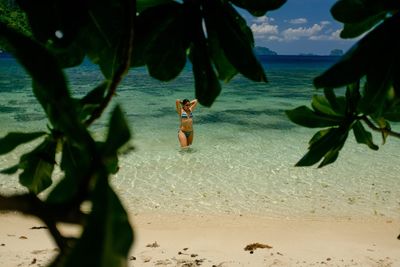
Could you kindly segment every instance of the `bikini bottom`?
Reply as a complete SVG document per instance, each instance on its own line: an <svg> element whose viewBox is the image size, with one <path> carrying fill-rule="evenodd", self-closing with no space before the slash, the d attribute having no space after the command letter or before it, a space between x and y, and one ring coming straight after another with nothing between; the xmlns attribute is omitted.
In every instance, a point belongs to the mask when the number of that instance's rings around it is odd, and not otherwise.
<svg viewBox="0 0 400 267"><path fill-rule="evenodd" d="M178 132L179 134L179 131L182 131L186 137L187 138L191 137L189 136L194 132L192 131L185 131L179 130Z"/></svg>

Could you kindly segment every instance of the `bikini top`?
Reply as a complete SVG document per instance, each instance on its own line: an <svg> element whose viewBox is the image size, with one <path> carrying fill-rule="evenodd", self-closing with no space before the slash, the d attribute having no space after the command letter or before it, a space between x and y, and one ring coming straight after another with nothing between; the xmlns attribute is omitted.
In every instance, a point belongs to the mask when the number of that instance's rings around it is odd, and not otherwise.
<svg viewBox="0 0 400 267"><path fill-rule="evenodd" d="M181 118L188 118L188 114L184 111L182 111L181 116ZM190 118L194 117L193 116L192 112L190 112L189 117Z"/></svg>

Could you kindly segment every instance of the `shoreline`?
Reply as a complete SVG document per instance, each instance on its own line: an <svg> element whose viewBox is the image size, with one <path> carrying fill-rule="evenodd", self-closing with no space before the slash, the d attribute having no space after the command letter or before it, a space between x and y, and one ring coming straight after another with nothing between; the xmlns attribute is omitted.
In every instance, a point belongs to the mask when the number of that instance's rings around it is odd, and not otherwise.
<svg viewBox="0 0 400 267"><path fill-rule="evenodd" d="M400 242L397 238L400 232L400 220L385 219L367 220L331 220L273 219L260 216L204 215L198 216L188 215L150 214L131 215L130 219L135 231L135 241L128 257L128 266L217 266L221 267L234 266L375 266L400 266ZM14 212L0 213L0 262L6 267L35 266L45 266L58 251L46 229L39 228L44 224L35 218L26 216ZM80 231L75 227L62 226L60 231L76 235ZM256 243L268 247L245 251L245 247ZM34 226L40 229L31 229Z"/></svg>

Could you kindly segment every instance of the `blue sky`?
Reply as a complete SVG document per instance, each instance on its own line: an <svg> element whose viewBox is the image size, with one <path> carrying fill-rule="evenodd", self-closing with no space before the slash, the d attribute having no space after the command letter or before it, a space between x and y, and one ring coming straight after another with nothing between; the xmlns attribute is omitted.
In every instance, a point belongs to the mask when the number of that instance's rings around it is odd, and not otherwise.
<svg viewBox="0 0 400 267"><path fill-rule="evenodd" d="M248 25L253 31L256 46L262 46L267 47L279 54L285 55L310 53L320 55L328 55L332 49L338 49L347 50L357 41L352 39L348 40L340 39L339 35L342 27L342 24L334 20L330 12L330 8L337 1L333 0L288 0L280 9L268 12L266 16L258 17L254 17L245 10L239 10L246 20Z"/></svg>

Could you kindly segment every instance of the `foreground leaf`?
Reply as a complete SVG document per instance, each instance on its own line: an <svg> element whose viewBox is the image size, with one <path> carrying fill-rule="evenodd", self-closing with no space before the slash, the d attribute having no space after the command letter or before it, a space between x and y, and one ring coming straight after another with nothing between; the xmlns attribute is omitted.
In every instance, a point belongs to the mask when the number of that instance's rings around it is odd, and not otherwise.
<svg viewBox="0 0 400 267"><path fill-rule="evenodd" d="M22 185L28 188L29 191L35 194L38 194L47 188L53 183L51 178L54 167L55 162L56 142L50 139L45 139L37 148L32 151L21 156L19 168L24 170L19 176L19 180Z"/></svg>
<svg viewBox="0 0 400 267"><path fill-rule="evenodd" d="M128 124L127 123L122 111L120 107L116 106L112 112L109 124L109 130L106 141L103 148L103 152L105 155L112 154L116 153L118 149L122 147L126 143L130 140L131 136Z"/></svg>
<svg viewBox="0 0 400 267"><path fill-rule="evenodd" d="M159 5L165 4L173 2L173 0L136 0L137 10L137 12L141 13L143 11L148 8L153 7Z"/></svg>
<svg viewBox="0 0 400 267"><path fill-rule="evenodd" d="M77 104L77 108L79 115L80 120L83 121L88 118L99 105L104 101L105 95L106 92L109 86L109 81L104 81L104 82L97 86L81 99L79 100Z"/></svg>
<svg viewBox="0 0 400 267"><path fill-rule="evenodd" d="M69 254L60 255L58 259L50 266L55 267L84 267L88 266L105 267L113 266L114 267L122 267L127 265L127 258L130 247L133 241L133 232L129 222L128 216L116 194L109 186L106 175L98 174L91 199L92 203L92 210L88 218L82 235Z"/></svg>
<svg viewBox="0 0 400 267"><path fill-rule="evenodd" d="M386 13L380 13L376 15L371 17L370 17L365 20L361 22L348 24L344 24L343 30L341 31L340 36L340 37L345 39L348 38L353 38L357 37L371 29L374 26L381 21L386 18Z"/></svg>
<svg viewBox="0 0 400 267"><path fill-rule="evenodd" d="M183 5L172 1L171 3L150 8L141 13L137 19L133 53L132 57L131 66L140 66L146 64L150 75L155 78L164 81L168 81L174 78L181 72L185 65L187 56L186 52L190 42L185 34L185 25Z"/></svg>
<svg viewBox="0 0 400 267"><path fill-rule="evenodd" d="M121 73L116 74L121 68L125 68L128 59L126 56L130 43L131 22L136 12L132 1L116 0L97 0L95 1L88 1L87 5L88 9L89 19L87 25L80 30L78 42L92 62L99 65L104 76L109 79Z"/></svg>
<svg viewBox="0 0 400 267"><path fill-rule="evenodd" d="M190 49L189 57L192 63L192 67L195 81L195 87L196 97L202 105L211 106L214 101L221 91L221 88L211 63L209 51L205 36L203 31L201 15L198 7L187 7L191 16L186 19L191 22L188 28L193 30L191 31L190 36L193 43Z"/></svg>
<svg viewBox="0 0 400 267"><path fill-rule="evenodd" d="M208 42L210 54L213 63L217 71L218 75L218 79L222 80L227 83L228 82L235 76L238 72L235 67L231 64L225 55L225 53L220 46L217 35L214 31L210 30L206 33L208 33Z"/></svg>
<svg viewBox="0 0 400 267"><path fill-rule="evenodd" d="M312 128L316 128L333 126L337 126L342 122L343 118L336 116L321 115L316 113L307 107L305 106L300 106L300 107L290 110L285 111L286 114L291 121L302 126Z"/></svg>
<svg viewBox="0 0 400 267"><path fill-rule="evenodd" d="M387 13L392 10L400 8L398 1L384 0L376 1L372 0L339 0L332 6L331 11L332 15L337 21L345 23L356 23L367 20L369 18L379 13Z"/></svg>
<svg viewBox="0 0 400 267"><path fill-rule="evenodd" d="M370 148L374 150L378 150L379 148L378 146L373 143L372 135L370 132L366 131L364 127L361 122L358 121L354 123L352 127L355 138L357 142L361 144L365 144Z"/></svg>
<svg viewBox="0 0 400 267"><path fill-rule="evenodd" d="M335 102L336 106L335 110L331 105L331 103L326 97L319 95L314 95L312 98L312 102L311 104L314 110L319 113L325 115L333 116L337 116L339 117L344 116L345 109L342 105L342 108L339 108L338 100L337 98Z"/></svg>
<svg viewBox="0 0 400 267"><path fill-rule="evenodd" d="M204 0L203 5L204 15L207 31L213 31L217 34L219 43L230 63L242 74L249 79L260 82L268 82L263 69L263 68L255 56L252 49L254 44L253 36L251 30L246 24L245 20L237 13L229 3L221 3L220 1L212 0Z"/></svg>
<svg viewBox="0 0 400 267"><path fill-rule="evenodd" d="M327 131L317 137L319 138L312 138L314 139L309 148L309 150L295 166L310 166L315 164L323 158L325 158L318 167L322 167L326 165L334 162L337 158L339 152L343 146L347 138L348 134L348 129L345 127L341 127L337 128L331 128Z"/></svg>
<svg viewBox="0 0 400 267"><path fill-rule="evenodd" d="M60 167L65 175L53 189L49 194L46 200L46 202L54 204L58 204L67 203L71 201L77 197L79 189L83 187L82 185L87 179L90 174L91 158L82 148L66 140L63 145L61 162Z"/></svg>
<svg viewBox="0 0 400 267"><path fill-rule="evenodd" d="M32 78L34 82L34 91L35 95L45 111L54 128L63 132L80 142L81 141L91 143L91 138L81 123L80 123L67 87L65 77L58 64L56 59L40 44L0 23L0 36L10 46L10 51L13 55L21 64L25 68Z"/></svg>
<svg viewBox="0 0 400 267"><path fill-rule="evenodd" d="M400 70L399 63L397 59L400 58L400 52L398 48L400 44L397 37L400 33L400 27L398 27L400 20L400 15L397 14L392 17L387 19L381 24L371 31L362 39L358 42L335 64L322 74L314 79L314 85L318 88L336 88L350 84L357 83L360 79L366 75L369 80L379 82L384 82L390 85L400 74ZM378 96L370 96L366 96L371 99ZM375 86L373 90L381 87ZM370 101L367 105L372 104Z"/></svg>
<svg viewBox="0 0 400 267"><path fill-rule="evenodd" d="M0 155L6 154L7 153L11 151L18 146L24 143L25 143L29 142L46 134L46 132L38 132L26 133L13 132L9 133L4 137L0 139Z"/></svg>

